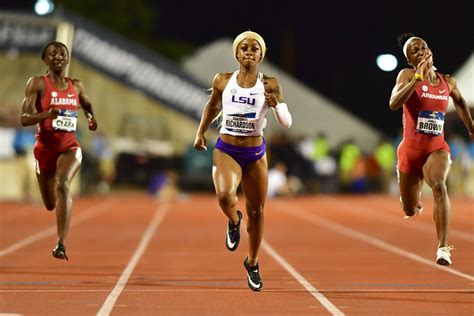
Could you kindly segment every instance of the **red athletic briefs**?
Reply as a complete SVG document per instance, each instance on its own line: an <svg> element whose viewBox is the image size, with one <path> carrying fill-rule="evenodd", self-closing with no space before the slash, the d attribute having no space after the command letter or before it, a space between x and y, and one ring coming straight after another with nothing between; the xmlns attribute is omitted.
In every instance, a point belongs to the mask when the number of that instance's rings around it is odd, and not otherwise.
<svg viewBox="0 0 474 316"><path fill-rule="evenodd" d="M406 173L414 173L421 174L423 166L431 153L440 150L444 150L450 153L450 148L448 144L444 141L436 147L423 148L411 146L410 141L402 140L398 147L397 152L397 156L398 160L397 167L399 171Z"/></svg>
<svg viewBox="0 0 474 316"><path fill-rule="evenodd" d="M56 170L56 165L58 157L69 149L73 149L76 151L76 155L80 163L82 159L82 152L81 154L79 143L68 148L62 148L62 149L47 147L38 142L36 142L34 146L35 168L37 174L44 173L54 173Z"/></svg>

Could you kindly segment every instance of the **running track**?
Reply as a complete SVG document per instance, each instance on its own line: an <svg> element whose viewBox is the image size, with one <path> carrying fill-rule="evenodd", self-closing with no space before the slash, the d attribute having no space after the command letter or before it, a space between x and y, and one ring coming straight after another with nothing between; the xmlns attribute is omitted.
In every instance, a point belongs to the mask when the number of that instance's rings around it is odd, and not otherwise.
<svg viewBox="0 0 474 316"><path fill-rule="evenodd" d="M212 195L192 195L183 200L165 203L154 200L143 193L119 193L106 198L76 198L68 244L69 262L54 259L50 254L55 242L54 214L37 205L0 202L0 314L23 315L335 315L474 315L474 200L452 198L451 243L457 248L453 252L454 265L449 269L434 264L436 241L431 215L431 199L424 196L425 212L419 217L403 221L396 196L317 196L289 199L268 199L265 212L265 238L260 256L261 275L264 282L264 291L256 293L248 289L242 263L247 251L247 237L243 228L241 244L236 252L228 252L224 246L225 219Z"/></svg>

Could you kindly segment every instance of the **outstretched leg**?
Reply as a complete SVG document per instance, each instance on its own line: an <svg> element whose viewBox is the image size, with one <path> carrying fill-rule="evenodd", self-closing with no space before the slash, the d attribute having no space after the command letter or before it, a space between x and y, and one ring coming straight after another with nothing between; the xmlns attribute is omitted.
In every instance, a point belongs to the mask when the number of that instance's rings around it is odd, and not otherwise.
<svg viewBox="0 0 474 316"><path fill-rule="evenodd" d="M54 172L50 173L42 172L36 174L37 180L39 187L43 203L46 209L50 211L54 210L56 206L56 194L55 183L56 185L55 176Z"/></svg>
<svg viewBox="0 0 474 316"><path fill-rule="evenodd" d="M249 237L249 250L248 255L244 261L244 266L247 272L248 286L254 291L261 291L263 288L263 283L260 276L258 260L259 249L263 238L264 226L264 206L267 193L268 179L268 169L266 155L259 160L247 166L243 173L242 182L246 203L246 210L248 215L247 230Z"/></svg>
<svg viewBox="0 0 474 316"><path fill-rule="evenodd" d="M448 235L450 216L450 202L447 190L446 182L448 173L450 168L451 161L449 153L446 151L436 151L429 156L423 168L423 174L427 183L432 189L434 200L434 205L433 216L436 227L436 230L438 238L438 247L444 247L448 245Z"/></svg>
<svg viewBox="0 0 474 316"><path fill-rule="evenodd" d="M398 175L399 179L399 184L401 201L401 205L403 210L407 216L412 216L416 214L421 210L422 206L420 199L420 194L422 187L423 183L423 179L421 174L406 173L399 171Z"/></svg>
<svg viewBox="0 0 474 316"><path fill-rule="evenodd" d="M58 236L57 245L64 245L68 233L73 204L71 191L70 190L71 183L78 170L79 170L82 158L82 153L80 147L71 148L59 156L57 161L56 176L56 193L57 197L56 214Z"/></svg>
<svg viewBox="0 0 474 316"><path fill-rule="evenodd" d="M242 216L241 212L237 210L237 189L241 179L241 168L235 160L227 154L215 149L213 153L214 158L213 173L213 180L218 201L220 207L229 219L228 221L226 235L226 246L228 250L235 251L239 245L240 239L240 221Z"/></svg>
<svg viewBox="0 0 474 316"><path fill-rule="evenodd" d="M237 190L241 180L242 172L240 167L234 159L227 154L215 149L213 153L213 160L214 164L212 173L214 185L219 205L223 211L232 223L237 224L240 219L237 213Z"/></svg>
<svg viewBox="0 0 474 316"><path fill-rule="evenodd" d="M268 179L267 161L265 155L264 157L253 163L247 166L242 178L242 184L246 202L246 209L248 216L247 229L249 236L249 258L248 262L251 266L257 264L259 248L263 238L264 224L264 206L267 193Z"/></svg>

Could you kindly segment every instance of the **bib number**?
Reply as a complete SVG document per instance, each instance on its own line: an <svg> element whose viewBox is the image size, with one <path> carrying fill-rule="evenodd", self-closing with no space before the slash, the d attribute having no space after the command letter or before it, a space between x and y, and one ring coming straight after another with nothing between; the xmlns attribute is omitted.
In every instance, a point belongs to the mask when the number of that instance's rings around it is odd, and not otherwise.
<svg viewBox="0 0 474 316"><path fill-rule="evenodd" d="M421 133L438 136L442 135L443 131L444 123L444 113L435 111L420 111L417 122L417 126L416 131L417 133Z"/></svg>
<svg viewBox="0 0 474 316"><path fill-rule="evenodd" d="M223 123L226 129L230 131L238 132L243 133L248 133L252 132L256 130L256 119L254 118L255 114L256 113L252 113L254 117L248 117L248 115L226 115Z"/></svg>
<svg viewBox="0 0 474 316"><path fill-rule="evenodd" d="M58 117L52 121L52 125L55 131L56 130L69 132L73 132L76 131L77 121L77 111L68 110L64 109L60 109L60 111Z"/></svg>

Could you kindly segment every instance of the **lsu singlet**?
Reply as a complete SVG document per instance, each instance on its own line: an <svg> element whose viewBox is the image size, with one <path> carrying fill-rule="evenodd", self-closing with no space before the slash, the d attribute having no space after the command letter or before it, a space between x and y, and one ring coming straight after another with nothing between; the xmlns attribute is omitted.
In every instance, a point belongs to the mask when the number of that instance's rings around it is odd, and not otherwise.
<svg viewBox="0 0 474 316"><path fill-rule="evenodd" d="M432 86L425 80L420 82L412 95L403 107L403 128L404 126L403 136L404 142L411 147L423 149L437 148L443 145L444 141L444 119L450 95L449 87L443 76L436 72L440 82L439 86Z"/></svg>
<svg viewBox="0 0 474 316"><path fill-rule="evenodd" d="M268 110L268 106L265 101L263 77L263 73L258 73L257 82L253 87L247 88L240 87L237 82L237 75L240 71L235 71L232 75L223 92L222 97L222 122L220 132L222 134L227 134L237 136L262 136L266 123L266 114Z"/></svg>
<svg viewBox="0 0 474 316"><path fill-rule="evenodd" d="M37 141L42 145L60 150L75 146L79 146L76 136L77 120L77 116L80 103L76 92L70 79L66 78L68 86L65 90L60 90L54 86L47 75L43 76L45 84L45 88L42 98L37 98L35 106L38 113L49 110L52 106L59 109L59 116L55 119L48 118L38 123L38 132L36 136Z"/></svg>

